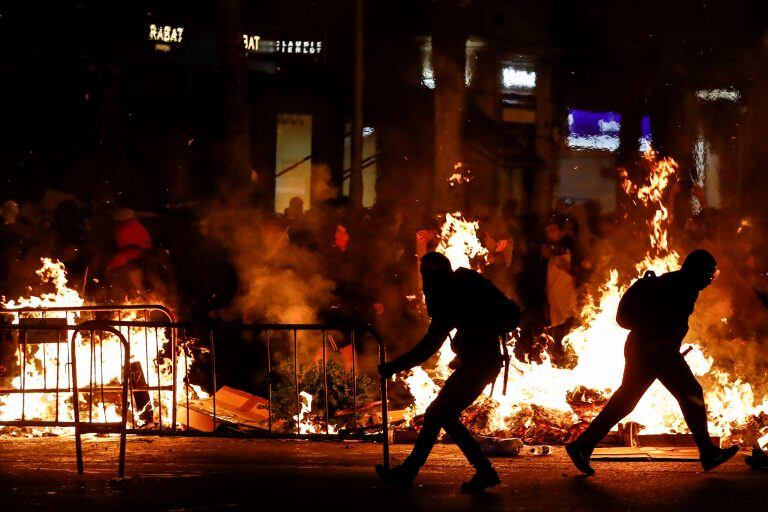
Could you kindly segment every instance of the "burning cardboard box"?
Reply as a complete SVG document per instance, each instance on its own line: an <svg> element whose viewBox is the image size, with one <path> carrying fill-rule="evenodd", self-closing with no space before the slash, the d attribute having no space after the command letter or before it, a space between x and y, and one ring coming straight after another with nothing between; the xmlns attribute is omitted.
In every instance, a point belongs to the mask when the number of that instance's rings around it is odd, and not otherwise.
<svg viewBox="0 0 768 512"><path fill-rule="evenodd" d="M206 432L213 432L223 425L238 429L267 429L269 418L269 405L268 400L224 385L212 398L200 400L190 400L188 409L186 403L178 405L177 412L178 421L183 425L195 430ZM214 399L215 401L215 418L214 415Z"/></svg>

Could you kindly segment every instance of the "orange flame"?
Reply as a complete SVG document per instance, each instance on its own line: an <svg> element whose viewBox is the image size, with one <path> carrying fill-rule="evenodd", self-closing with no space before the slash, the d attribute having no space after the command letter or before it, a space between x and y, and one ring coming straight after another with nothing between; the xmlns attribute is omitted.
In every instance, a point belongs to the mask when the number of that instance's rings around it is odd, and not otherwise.
<svg viewBox="0 0 768 512"><path fill-rule="evenodd" d="M572 425L579 419L566 400L568 393L579 385L608 393L620 384L624 367L623 347L627 332L616 324L615 317L619 301L627 287L619 284L619 272L613 269L608 280L588 302L582 311L580 325L565 337L564 342L572 348L578 358L578 364L572 369L556 368L545 355L542 363L512 361L513 369L509 372L507 396L502 395L503 375L499 375L492 395L490 385L479 400L492 405L488 428L490 432L507 430L511 417L533 405L542 406L561 415L561 419ZM621 172L622 188L654 212L648 221L650 250L636 266L638 278L649 268L659 274L679 268L679 254L669 248L668 229L669 213L663 202L665 189L676 179L678 164L670 158L658 159L655 152L650 151L644 155L650 169L647 183L638 186L629 180L626 171ZM704 391L709 413L710 434L728 438L734 428L744 424L761 413L768 413L768 397L757 398L750 384L712 367L714 362L695 343L686 358L696 376L710 374L716 383ZM678 404L660 383L656 381L627 419L644 425L647 433L688 432ZM478 223L463 220L460 213L446 215L439 248L451 261L453 267L469 267L475 256L487 254L476 236ZM439 359L435 369L415 368L405 381L415 399L409 416L423 413L440 389L438 383L451 374L448 365L453 356L447 339L439 352ZM768 444L768 429L761 441Z"/></svg>
<svg viewBox="0 0 768 512"><path fill-rule="evenodd" d="M67 388L71 386L71 379L68 365L71 351L71 330L56 349L43 344L28 344L26 357L19 348L16 353L16 363L23 373L12 380L11 386L15 389L49 389L54 387ZM122 345L116 337L104 333L92 352L91 342L78 335L75 341L78 361L78 388L122 382ZM161 355L168 350L169 343L164 330L120 327L120 330L130 342L130 360L141 364L148 387L166 386L173 383L173 360ZM27 307L59 307L76 308L84 305L84 301L77 291L69 287L64 263L43 257L41 267L37 272L42 284L52 284L55 291L9 301L2 304L7 309ZM23 416L28 419L54 420L57 407L56 393L12 394L0 397L0 419L7 421L20 420ZM118 399L114 404L94 395L93 422L111 422L119 420ZM172 391L150 392L151 404L155 411L162 409L165 422L169 418L173 405ZM59 420L74 421L74 412L69 393L60 393L58 399ZM78 323L77 313L46 312L48 318L64 318L66 313L69 326ZM177 389L185 390L185 373L180 371L176 373ZM197 386L188 388L192 397L206 398L207 394ZM176 355L178 368L184 368L184 354L180 350ZM141 410L133 410L136 425L142 426ZM123 315L123 320L136 320L135 312ZM80 397L83 407L87 407L87 395L81 392ZM19 314L14 314L13 323L19 323ZM61 429L50 429L62 433L67 433Z"/></svg>

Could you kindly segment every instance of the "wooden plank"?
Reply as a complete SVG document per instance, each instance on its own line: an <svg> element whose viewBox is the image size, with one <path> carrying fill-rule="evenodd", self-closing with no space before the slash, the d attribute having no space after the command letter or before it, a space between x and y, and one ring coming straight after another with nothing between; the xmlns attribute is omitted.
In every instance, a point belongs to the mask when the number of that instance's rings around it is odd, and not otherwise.
<svg viewBox="0 0 768 512"><path fill-rule="evenodd" d="M651 459L649 455L640 449L635 447L611 447L609 448L596 448L592 455L591 460L596 461L622 461L626 462L631 461L650 461Z"/></svg>
<svg viewBox="0 0 768 512"><path fill-rule="evenodd" d="M653 461L663 462L664 461L684 461L695 462L699 461L699 456L698 449L693 448L645 447L643 449Z"/></svg>
<svg viewBox="0 0 768 512"><path fill-rule="evenodd" d="M612 447L608 448L596 448L591 459L595 461L601 461L646 462L650 461L661 462L667 461L688 462L695 462L699 460L698 450L694 448L662 447Z"/></svg>

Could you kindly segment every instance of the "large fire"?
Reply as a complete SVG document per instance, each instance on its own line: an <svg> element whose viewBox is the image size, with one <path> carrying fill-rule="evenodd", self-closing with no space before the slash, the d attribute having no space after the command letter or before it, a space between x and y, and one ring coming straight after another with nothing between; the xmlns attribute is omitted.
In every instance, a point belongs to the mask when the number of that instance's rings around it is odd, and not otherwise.
<svg viewBox="0 0 768 512"><path fill-rule="evenodd" d="M171 354L170 342L164 329L146 329L139 327L119 327L120 331L130 343L130 362L140 367L148 388L164 387L161 391L149 391L149 402L140 407L136 404L131 407L132 417L128 417L128 424L140 427L150 424L163 428L170 428L173 408L173 356L179 369L189 367L189 357L179 348L176 354ZM98 333L96 337L78 335L75 339L78 365L78 389L83 390L98 390L93 395L80 391L81 419L97 422L115 422L120 420L119 397L115 392L100 392L101 385L114 386L122 382L122 345L116 337L108 333ZM70 360L72 331L67 331L58 343L27 343L25 353L21 346L16 350L15 363L20 370L10 384L13 389L42 390L71 388ZM0 421L32 420L70 422L75 420L71 392L50 392L17 393L0 396ZM77 291L69 287L63 263L46 258L37 272L42 286L50 287L51 291L2 303L5 308L77 308L84 305L84 301ZM77 312L48 311L44 313L24 313L25 317L66 318L68 325L73 326L82 321ZM177 391L184 394L186 375L182 370L175 374ZM126 321L137 320L137 313L129 311L121 314L120 319ZM193 398L204 394L198 386L188 388ZM18 325L20 315L13 312L13 323Z"/></svg>
<svg viewBox="0 0 768 512"><path fill-rule="evenodd" d="M543 362L522 362L513 357L507 383L507 394L503 395L503 371L493 387L488 387L474 407L485 410L484 420L471 423L471 429L480 434L513 434L537 438L539 424L546 423L545 440L567 440L598 412L607 396L620 385L624 365L623 346L628 332L616 324L615 317L619 301L628 284L621 284L618 270L611 270L609 279L588 300L580 315L580 323L563 339L579 359L574 368L558 368L544 355ZM708 409L710 434L727 439L755 417L768 412L768 397L756 397L751 384L713 367L713 360L694 341L686 339L691 348L685 358L697 376L708 375L705 396ZM649 151L645 156L650 172L647 183L640 185L633 183L622 172L622 187L634 203L647 208L652 214L648 221L650 250L635 267L637 278L650 269L658 274L679 268L680 256L668 246L668 211L663 202L665 189L676 178L677 164L670 158L658 159L655 153ZM645 395L635 410L626 420L644 425L643 433L688 432L677 402L657 381ZM453 267L472 267L476 256L486 254L476 235L478 224L463 219L460 213L447 214L438 249L451 260ZM439 385L451 372L447 365L453 358L448 339L441 348L435 369L415 368L405 380L414 398L409 417L422 414L439 390ZM768 442L768 433L762 440Z"/></svg>
<svg viewBox="0 0 768 512"><path fill-rule="evenodd" d="M135 400L136 393L131 393L128 427L164 429L173 427L172 418L176 406L185 404L187 399L207 399L210 395L199 386L188 382L187 375L193 362L193 351L187 350L187 344L195 345L199 341L191 337L177 347L177 353L173 355L169 330L151 328L122 326L117 328L130 344L132 390L136 387L149 388L143 395L149 399L143 405ZM71 387L70 359L72 329L60 337L60 343L27 343L25 352L20 344L15 355L16 374L9 386L15 390L36 390L32 392L0 395L0 421L16 421L20 420L70 422L74 420ZM122 382L122 344L113 334L99 331L95 337L78 335L76 339L81 420L97 423L121 421L119 393L113 390ZM42 318L65 318L69 327L85 320L75 311L56 311L13 313L15 308L77 308L85 305L85 301L76 290L69 287L64 263L45 258L38 272L40 287L49 291L9 301L2 304L11 314L13 324L20 324L20 316ZM312 413L312 394L301 391L301 412L293 418L301 434L338 433L338 426L319 421ZM140 317L140 311L127 310L119 313L113 320L131 321L148 320ZM46 427L34 432L72 433L65 428ZM176 405L173 398L174 356L176 360ZM113 389L101 392L102 385ZM53 389L58 388L66 390L57 394ZM136 380L137 372L145 378Z"/></svg>
<svg viewBox="0 0 768 512"><path fill-rule="evenodd" d="M578 359L572 368L557 368L544 353L542 362L521 361L513 357L507 383L507 394L503 394L503 372L493 387L489 386L475 405L476 413L470 427L477 433L521 435L530 439L567 440L598 412L607 397L620 383L624 366L623 347L627 332L616 324L615 316L620 298L628 286L614 268L608 278L589 299L580 314L580 322L563 340ZM186 371L174 371L174 357L178 370L190 368L190 354L179 347L174 355L165 329L119 328L130 343L130 361L141 368L149 391L149 403L143 407L131 406L129 425L170 427L173 408L172 380L180 394L188 393L193 398L207 398L206 392L186 381ZM726 439L740 433L754 418L768 416L768 396L757 397L750 383L715 367L715 361L693 340L687 339L691 349L685 357L697 376L705 376L705 395L712 434ZM669 247L668 235L669 212L663 202L665 189L676 178L677 164L671 159L658 159L654 153L645 154L650 171L646 184L635 184L623 172L621 186L634 203L649 210L648 237L650 248L635 266L637 278L650 268L658 274L679 268L680 255ZM11 381L11 388L45 390L71 387L69 364L71 330L61 343L30 343L16 351L16 364L22 373ZM82 390L121 383L121 345L115 337L103 332L95 346L81 335L75 339L78 362L78 387ZM74 421L71 393L40 392L0 395L0 422L24 419ZM464 219L461 213L446 214L437 249L448 257L454 268L467 267L481 270L487 259L488 251L477 238L478 222ZM2 303L5 308L78 308L86 303L76 290L69 287L63 263L44 258L38 274L42 284L52 291ZM626 420L642 424L645 433L686 432L687 428L676 401L657 381ZM404 379L415 399L405 418L421 415L440 390L440 385L451 372L448 366L454 355L446 338L434 366L417 367ZM81 411L91 411L93 422L118 421L121 415L117 393L80 393ZM326 425L312 418L312 395L301 392L301 411L293 418L302 434L326 432ZM65 318L70 326L82 320L76 312L47 312L46 318ZM768 430L761 431L760 445L768 444ZM124 313L121 320L136 320L136 313ZM515 336L510 337L510 353L514 353ZM336 425L328 425L329 434L338 431ZM20 323L19 314L13 314L13 323ZM163 391L150 390L162 386Z"/></svg>

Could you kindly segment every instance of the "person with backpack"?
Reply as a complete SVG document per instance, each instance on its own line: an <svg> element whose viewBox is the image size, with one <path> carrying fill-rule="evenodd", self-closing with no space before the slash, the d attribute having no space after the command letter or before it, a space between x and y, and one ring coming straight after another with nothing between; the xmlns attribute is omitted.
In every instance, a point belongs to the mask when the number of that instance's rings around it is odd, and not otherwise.
<svg viewBox="0 0 768 512"><path fill-rule="evenodd" d="M658 277L652 272L648 272L627 290L621 300L617 312L617 323L630 331L625 344L625 366L622 383L596 418L576 440L565 447L576 468L588 475L595 474L589 460L594 448L616 424L633 410L648 388L657 378L669 390L678 402L700 452L700 461L705 472L713 469L734 456L738 450L738 445L723 449L714 445L709 435L703 391L680 351L681 344L688 331L688 321L700 292L714 280L718 273L715 259L708 251L697 249L687 256L680 270L666 273Z"/></svg>
<svg viewBox="0 0 768 512"><path fill-rule="evenodd" d="M442 427L477 471L472 479L462 484L462 490L478 491L501 483L498 475L470 432L460 421L461 412L474 402L488 385L494 382L503 364L509 362L505 344L500 342L501 335L514 330L520 319L520 309L488 280L473 270L462 268L453 271L449 260L442 254L430 252L422 257L420 267L427 310L432 322L422 340L407 353L392 361L379 365L381 376L387 377L421 364L438 351L442 344L455 328L450 345L457 358L450 365L454 370L435 399L426 410L422 427L411 453L401 465L391 469L378 465L376 471L385 483L398 487L409 487L426 461Z"/></svg>

